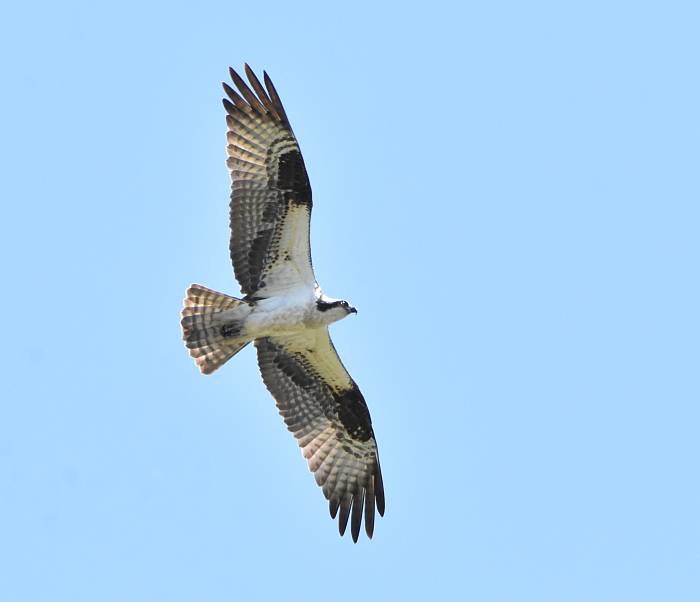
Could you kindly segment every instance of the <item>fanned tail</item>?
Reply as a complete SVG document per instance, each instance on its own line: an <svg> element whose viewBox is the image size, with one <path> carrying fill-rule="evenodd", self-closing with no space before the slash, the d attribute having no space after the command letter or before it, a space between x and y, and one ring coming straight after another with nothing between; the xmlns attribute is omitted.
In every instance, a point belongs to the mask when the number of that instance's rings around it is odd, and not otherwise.
<svg viewBox="0 0 700 602"><path fill-rule="evenodd" d="M245 320L252 310L253 304L212 290L193 283L186 291L181 322L185 344L202 373L209 374L213 372L249 343L251 339L245 335Z"/></svg>

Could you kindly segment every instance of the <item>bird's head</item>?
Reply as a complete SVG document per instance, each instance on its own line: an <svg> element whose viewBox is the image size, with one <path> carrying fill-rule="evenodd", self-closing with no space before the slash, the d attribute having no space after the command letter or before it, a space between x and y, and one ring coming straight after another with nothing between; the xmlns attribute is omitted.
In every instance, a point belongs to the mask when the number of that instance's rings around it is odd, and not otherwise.
<svg viewBox="0 0 700 602"><path fill-rule="evenodd" d="M355 314L357 313L357 309L349 304L347 301L343 300L340 301L340 306L345 310L347 314L351 314L351 313Z"/></svg>
<svg viewBox="0 0 700 602"><path fill-rule="evenodd" d="M342 300L334 299L321 295L316 302L317 309L328 323L340 320L350 314L357 313L357 310L346 301Z"/></svg>

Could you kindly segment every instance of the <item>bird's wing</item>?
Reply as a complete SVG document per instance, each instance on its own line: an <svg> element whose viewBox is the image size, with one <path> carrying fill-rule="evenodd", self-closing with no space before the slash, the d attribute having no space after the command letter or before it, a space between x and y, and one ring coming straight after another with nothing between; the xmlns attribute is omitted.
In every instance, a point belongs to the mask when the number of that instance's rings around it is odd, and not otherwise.
<svg viewBox="0 0 700 602"><path fill-rule="evenodd" d="M301 152L278 95L268 75L264 74L264 87L247 64L245 70L252 90L234 70L230 69L231 76L239 94L224 82L224 90L230 99L223 100L227 113L227 163L232 180L230 211L230 251L236 277L245 295L266 297L301 286L314 287L315 281L310 255L309 228L312 203L312 193Z"/></svg>
<svg viewBox="0 0 700 602"><path fill-rule="evenodd" d="M327 328L323 327L291 336L262 338L255 341L258 354L258 361L264 382L272 394L288 428L296 437L309 466L329 503L331 516L335 518L339 510L339 532L343 535L350 516L353 541L357 541L364 512L366 534L371 538L374 530L375 506L381 516L385 506L383 485L376 443L367 406L360 391L342 364L332 343Z"/></svg>

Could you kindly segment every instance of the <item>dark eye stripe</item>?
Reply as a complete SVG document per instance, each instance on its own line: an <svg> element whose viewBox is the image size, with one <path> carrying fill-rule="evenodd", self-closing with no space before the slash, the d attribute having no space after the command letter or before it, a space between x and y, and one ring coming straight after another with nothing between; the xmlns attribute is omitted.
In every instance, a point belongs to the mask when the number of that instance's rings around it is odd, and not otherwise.
<svg viewBox="0 0 700 602"><path fill-rule="evenodd" d="M326 302L321 300L317 300L316 304L318 310L324 312L334 307L338 307L343 303L342 301Z"/></svg>

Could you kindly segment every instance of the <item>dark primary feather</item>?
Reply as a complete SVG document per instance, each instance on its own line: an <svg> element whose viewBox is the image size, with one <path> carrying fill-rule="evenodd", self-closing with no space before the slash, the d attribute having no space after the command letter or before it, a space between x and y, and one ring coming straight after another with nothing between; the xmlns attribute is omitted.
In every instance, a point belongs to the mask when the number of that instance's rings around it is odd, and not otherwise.
<svg viewBox="0 0 700 602"><path fill-rule="evenodd" d="M258 339L255 343L258 353L258 361L264 382L276 400L278 408L288 428L297 439L309 466L329 503L331 517L338 517L339 532L343 535L350 521L352 539L357 542L364 514L366 534L371 538L373 534L375 506L381 516L384 512L384 494L376 443L369 413L361 393L341 363L330 340L327 329L323 328L292 336ZM350 413L353 419L342 418Z"/></svg>
<svg viewBox="0 0 700 602"><path fill-rule="evenodd" d="M351 532L353 540L356 542L358 538L360 530L363 512L364 494L365 489L359 489L354 492L351 520Z"/></svg>
<svg viewBox="0 0 700 602"><path fill-rule="evenodd" d="M249 112L250 108L239 94L232 89L226 82L222 82L222 85L227 95L237 108L245 112ZM234 107L228 99L223 99L223 104L229 114L235 111Z"/></svg>
<svg viewBox="0 0 700 602"><path fill-rule="evenodd" d="M260 83L257 77L248 64L245 64L245 69L246 75L259 99L261 100L265 107L269 112L274 114L281 119L279 115L277 115L276 111L266 91Z"/></svg>
<svg viewBox="0 0 700 602"><path fill-rule="evenodd" d="M275 104L276 110L279 115L284 123L291 129L285 110L282 104L278 94L272 82L267 73L268 72L263 72L265 84L271 99Z"/></svg>
<svg viewBox="0 0 700 602"><path fill-rule="evenodd" d="M304 284L313 284L315 280L311 264L308 236L312 199L312 192L302 155L278 95L269 77L265 74L265 89L247 64L245 68L250 87L235 70L230 69L231 77L237 91L227 84L223 84L227 97L222 101L227 112L229 168L232 180L230 211L230 250L235 273L244 293L250 297L264 296L277 288L293 285L280 262L289 260L298 268L295 273L300 274ZM285 232L294 226L308 234L303 248L281 249L285 239Z"/></svg>
<svg viewBox="0 0 700 602"><path fill-rule="evenodd" d="M247 85L243 79L230 67L229 71L234 83L242 95L255 111L261 114L265 114L267 110Z"/></svg>

